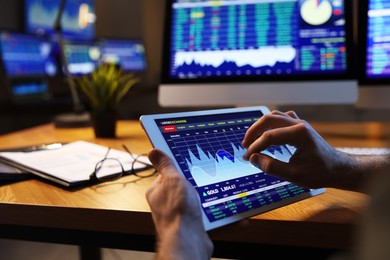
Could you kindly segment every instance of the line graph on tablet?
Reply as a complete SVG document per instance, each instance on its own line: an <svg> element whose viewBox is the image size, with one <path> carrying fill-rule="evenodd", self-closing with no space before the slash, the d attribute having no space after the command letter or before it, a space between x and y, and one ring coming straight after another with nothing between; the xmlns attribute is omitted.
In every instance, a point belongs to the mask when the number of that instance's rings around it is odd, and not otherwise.
<svg viewBox="0 0 390 260"><path fill-rule="evenodd" d="M200 134L191 137L174 139L173 142L178 150L182 154L189 154L185 158L186 163L191 174L198 186L205 186L210 184L248 176L254 174L261 173L261 170L255 167L249 162L241 159L246 150L241 147L240 142L244 139L245 132L248 127L241 127L234 132L233 128L229 128L231 131L224 130L220 132L216 131L212 133ZM284 147L277 146L266 149L263 153L287 162L290 156L290 152Z"/></svg>

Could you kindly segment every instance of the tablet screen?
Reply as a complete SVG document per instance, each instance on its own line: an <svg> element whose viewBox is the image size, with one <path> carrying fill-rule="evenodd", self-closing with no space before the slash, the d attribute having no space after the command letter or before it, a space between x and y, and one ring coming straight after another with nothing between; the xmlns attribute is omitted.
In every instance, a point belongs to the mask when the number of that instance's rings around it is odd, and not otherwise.
<svg viewBox="0 0 390 260"><path fill-rule="evenodd" d="M240 145L248 128L264 114L260 110L232 113L193 116L165 117L155 118L154 121L184 175L193 185L199 194L201 205L209 221L213 222L279 202L296 196L303 193L309 193L310 189L305 189L288 182L266 174L247 161L242 159L245 149ZM273 146L261 152L287 163L292 154L286 146Z"/></svg>

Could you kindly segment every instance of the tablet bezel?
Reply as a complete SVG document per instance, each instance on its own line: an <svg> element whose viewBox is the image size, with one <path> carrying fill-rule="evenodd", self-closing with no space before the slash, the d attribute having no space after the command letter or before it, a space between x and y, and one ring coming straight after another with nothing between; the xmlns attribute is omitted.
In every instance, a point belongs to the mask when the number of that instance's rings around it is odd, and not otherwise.
<svg viewBox="0 0 390 260"><path fill-rule="evenodd" d="M160 149L172 158L178 171L184 176L182 171L172 152L168 145L155 121L157 119L165 119L183 117L213 115L234 113L241 112L259 111L264 115L270 112L269 108L264 106L253 106L251 107L247 107L227 108L207 110L184 112L167 113L146 115L142 115L140 118L141 125L148 137L153 147ZM299 195L282 200L271 204L233 215L216 221L210 222L203 208L201 207L203 222L206 231L207 231L236 222L240 220L266 212L274 209L318 195L325 192L326 188L321 188L317 189L312 189L308 192L299 194ZM286 146L289 151L292 152L290 147ZM199 200L200 202L199 194L197 191Z"/></svg>

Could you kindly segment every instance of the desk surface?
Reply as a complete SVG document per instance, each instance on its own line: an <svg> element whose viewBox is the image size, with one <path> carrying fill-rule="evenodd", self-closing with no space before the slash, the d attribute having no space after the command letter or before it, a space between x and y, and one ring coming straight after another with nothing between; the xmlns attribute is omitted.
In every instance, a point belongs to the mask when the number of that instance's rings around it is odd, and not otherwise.
<svg viewBox="0 0 390 260"><path fill-rule="evenodd" d="M92 236L112 234L154 237L154 228L149 208L144 195L145 191L155 178L138 179L134 176L128 176L109 184L100 184L77 190L66 190L36 179L27 180L0 186L0 225L3 229L9 227L15 230L19 228L68 232L76 231L80 234L88 234L86 239L92 239ZM210 235L215 242L253 243L258 244L338 249L346 248L351 245L356 224L368 198L362 194L334 189L327 189L326 193L251 218L241 223L237 223L211 231ZM0 149L53 142L69 142L77 140L84 140L119 149L125 144L135 153L145 153L152 147L137 121L118 121L117 139L96 139L91 128L57 129L50 124L0 136ZM390 123L313 123L314 128L323 135L326 140L335 146L368 147L389 147ZM22 230L15 238L24 239ZM7 234L2 236L11 237L12 229ZM34 234L30 234L26 239L33 239ZM108 245L115 246L112 241ZM58 243L63 240L57 238Z"/></svg>

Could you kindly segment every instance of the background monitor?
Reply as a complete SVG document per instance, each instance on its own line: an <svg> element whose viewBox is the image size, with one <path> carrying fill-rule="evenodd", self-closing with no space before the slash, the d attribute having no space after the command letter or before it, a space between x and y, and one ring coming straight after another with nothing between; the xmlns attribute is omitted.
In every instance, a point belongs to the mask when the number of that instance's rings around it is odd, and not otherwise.
<svg viewBox="0 0 390 260"><path fill-rule="evenodd" d="M9 87L11 96L14 102L18 103L21 102L47 99L51 97L48 85L47 78L57 76L57 61L53 52L53 44L46 38L19 33L0 32L0 54L2 71L7 85Z"/></svg>
<svg viewBox="0 0 390 260"><path fill-rule="evenodd" d="M357 83L353 60L354 52L352 22L352 7L348 1L346 5L343 0L303 0L293 1L289 0L273 1L256 0L246 1L186 1L175 0L167 1L161 85L159 87L159 103L163 106L215 106L256 104L271 105L304 104L353 104L357 99Z"/></svg>
<svg viewBox="0 0 390 260"><path fill-rule="evenodd" d="M52 97L51 93L49 89L48 83L46 80L36 79L18 79L10 81L10 85L11 95L13 102L18 104L23 103L34 103L39 102L43 100L48 100Z"/></svg>
<svg viewBox="0 0 390 260"><path fill-rule="evenodd" d="M380 0L370 0L366 1L359 1L359 43L361 46L359 56L361 59L359 62L359 81L360 85L359 92L359 99L357 103L357 107L366 108L390 108L390 32L389 28L390 24L390 1Z"/></svg>
<svg viewBox="0 0 390 260"><path fill-rule="evenodd" d="M94 0L67 0L66 3L61 22L62 28L62 34L64 38L81 39L93 39L95 36L95 20L96 20ZM54 25L58 13L61 0L25 0L25 30L30 33L39 34L51 35L55 34Z"/></svg>
<svg viewBox="0 0 390 260"><path fill-rule="evenodd" d="M106 39L101 41L101 63L108 63L117 65L125 71L130 72L145 72L147 68L146 56L144 43L139 40L126 40L110 39Z"/></svg>
<svg viewBox="0 0 390 260"><path fill-rule="evenodd" d="M41 37L19 33L10 33L4 32L0 34L0 47L2 64L4 68L6 76L10 78L20 78L43 77L55 76L57 72L57 63L54 55L53 54L53 45L49 39Z"/></svg>
<svg viewBox="0 0 390 260"><path fill-rule="evenodd" d="M81 76L90 75L96 68L99 64L101 56L101 50L100 46L98 42L90 41L78 41L72 40L74 41L66 41L64 44L64 52L67 60L69 71L73 76Z"/></svg>
<svg viewBox="0 0 390 260"><path fill-rule="evenodd" d="M121 68L126 72L132 72L137 73L146 71L147 65L144 45L142 41L138 40L103 39L103 40L86 41L82 40L68 40L64 42L64 52L67 59L69 70L73 76L82 76L89 75L96 69L98 65L104 63L116 65Z"/></svg>

